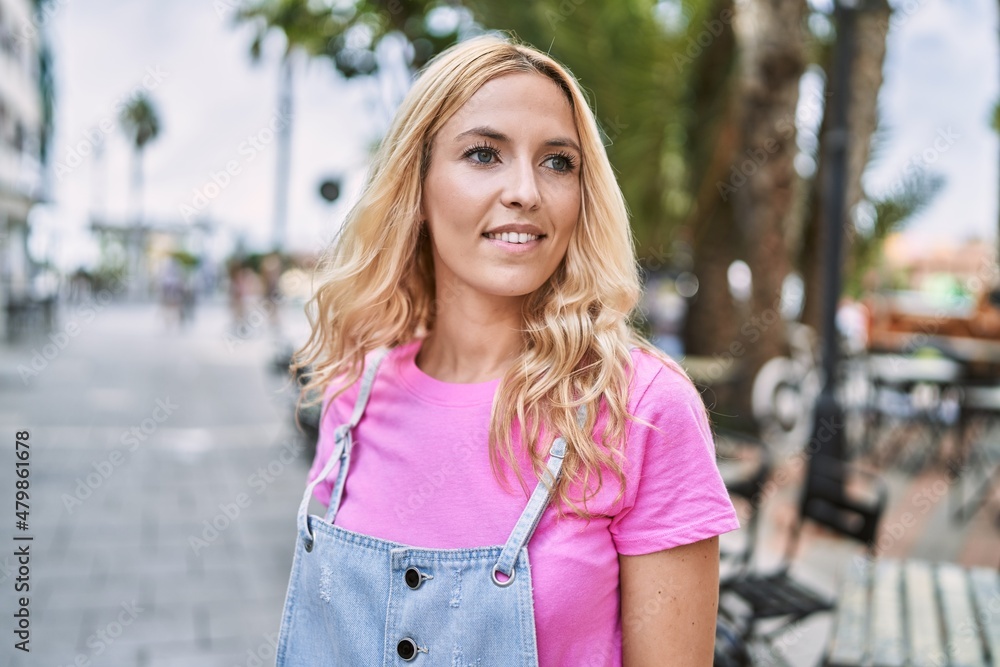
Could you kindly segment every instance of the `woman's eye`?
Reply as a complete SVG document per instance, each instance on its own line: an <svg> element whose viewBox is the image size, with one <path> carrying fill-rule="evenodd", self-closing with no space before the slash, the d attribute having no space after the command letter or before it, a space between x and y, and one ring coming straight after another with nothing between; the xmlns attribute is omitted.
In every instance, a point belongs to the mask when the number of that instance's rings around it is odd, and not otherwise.
<svg viewBox="0 0 1000 667"><path fill-rule="evenodd" d="M574 164L568 157L556 155L549 157L547 161L552 169L562 172L573 170Z"/></svg>
<svg viewBox="0 0 1000 667"><path fill-rule="evenodd" d="M472 160L475 164L488 165L494 164L499 158L499 152L494 148L483 146L478 146L469 149L464 153L464 157Z"/></svg>

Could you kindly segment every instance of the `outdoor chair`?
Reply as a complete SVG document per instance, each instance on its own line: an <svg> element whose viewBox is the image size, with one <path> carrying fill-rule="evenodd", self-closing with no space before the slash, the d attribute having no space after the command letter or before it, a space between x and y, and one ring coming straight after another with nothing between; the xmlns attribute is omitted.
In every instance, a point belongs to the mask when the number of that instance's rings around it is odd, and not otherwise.
<svg viewBox="0 0 1000 667"><path fill-rule="evenodd" d="M1000 384L993 378L985 380L971 377L961 391L960 414L956 430L956 447L949 467L954 482L950 488L951 503L953 507L953 521L967 521L988 502L995 489L1000 489L1000 448L997 444L996 435L1000 418ZM966 490L970 485L974 492L967 497ZM1000 526L1000 514L996 518Z"/></svg>
<svg viewBox="0 0 1000 667"><path fill-rule="evenodd" d="M742 601L747 619L742 623L747 641L758 640L769 643L793 624L815 613L832 610L836 601L793 577L790 573L799 543L802 527L807 520L867 546L869 556L873 556L878 525L887 501L887 487L880 477L834 459L817 455L810 460L800 499L798 515L788 540L781 564L775 571L765 573L749 568L740 576L720 583L721 594L731 594ZM758 632L759 621L772 620L785 620L766 634ZM861 498L854 484L862 480L868 492Z"/></svg>
<svg viewBox="0 0 1000 667"><path fill-rule="evenodd" d="M716 624L716 633L714 649L713 667L749 667L753 664L752 659L745 641L739 628L726 615L719 615Z"/></svg>
<svg viewBox="0 0 1000 667"><path fill-rule="evenodd" d="M717 427L715 440L718 461L727 489L734 504L744 504L747 508L746 516L741 516L741 542L734 549L726 545L720 550L720 559L724 568L722 581L724 583L743 575L749 566L756 545L763 490L772 470L770 450L763 441L748 434Z"/></svg>

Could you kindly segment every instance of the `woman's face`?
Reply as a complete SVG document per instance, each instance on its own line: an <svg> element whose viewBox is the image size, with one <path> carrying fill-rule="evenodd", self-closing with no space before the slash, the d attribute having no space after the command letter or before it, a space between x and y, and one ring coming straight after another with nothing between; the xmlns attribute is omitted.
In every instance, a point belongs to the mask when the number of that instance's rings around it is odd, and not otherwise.
<svg viewBox="0 0 1000 667"><path fill-rule="evenodd" d="M563 91L550 79L538 73L516 73L496 78L482 86L462 108L446 122L433 140L430 164L424 181L422 211L430 230L437 283L452 289L468 288L493 296L526 296L546 283L561 261L580 215L581 199L580 173L581 151L571 108Z"/></svg>

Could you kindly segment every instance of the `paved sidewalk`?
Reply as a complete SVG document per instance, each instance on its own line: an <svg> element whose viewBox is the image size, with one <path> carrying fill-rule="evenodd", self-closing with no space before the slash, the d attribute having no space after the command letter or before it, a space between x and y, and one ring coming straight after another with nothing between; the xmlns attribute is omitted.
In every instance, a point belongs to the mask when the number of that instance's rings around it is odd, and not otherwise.
<svg viewBox="0 0 1000 667"><path fill-rule="evenodd" d="M289 394L280 392L283 380L268 367L273 348L266 325L245 328L236 336L227 336L227 314L222 304L203 306L191 329L167 329L156 307L148 304L65 310L56 331L68 336L0 347L0 433L5 441L0 478L0 504L8 509L0 533L6 544L0 551L0 613L4 642L0 666L133 665L144 667L271 665L295 538L295 513L305 479L306 462L290 422ZM34 536L30 549L30 655L14 649L14 533ZM30 518L27 532L16 531L14 511L14 438L18 430L30 431ZM283 322L305 326L300 311L287 307Z"/></svg>

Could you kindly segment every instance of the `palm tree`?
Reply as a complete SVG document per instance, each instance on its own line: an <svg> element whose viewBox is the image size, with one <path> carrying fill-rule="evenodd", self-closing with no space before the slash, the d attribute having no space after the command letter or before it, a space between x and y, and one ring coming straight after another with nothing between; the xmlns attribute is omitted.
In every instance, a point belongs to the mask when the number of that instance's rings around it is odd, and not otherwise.
<svg viewBox="0 0 1000 667"><path fill-rule="evenodd" d="M743 366L744 376L749 381L770 358L785 355L787 348L784 321L775 305L781 295L783 283L790 269L787 226L799 184L794 165L797 149L795 120L799 99L800 82L807 60L806 0L750 0L737 6L737 41L741 50L741 69L740 86L742 145L734 173L746 179L732 194L734 216L744 242L745 259L751 270L750 320L740 328L751 332L740 339L748 348ZM749 401L742 406L749 413ZM742 391L741 396L749 396L750 391Z"/></svg>
<svg viewBox="0 0 1000 667"><path fill-rule="evenodd" d="M131 227L128 232L127 246L131 296L136 297L142 294L146 288L144 271L142 270L143 222L143 189L144 185L143 164L144 151L147 145L158 137L161 127L159 116L153 103L144 93L140 93L122 109L120 119L121 125L133 148L133 155L131 181Z"/></svg>
<svg viewBox="0 0 1000 667"><path fill-rule="evenodd" d="M256 24L256 32L250 47L250 54L253 61L258 62L261 56L263 42L269 32L273 30L285 36L285 47L279 68L278 115L282 121L278 127L273 220L272 225L272 250L279 253L283 248L287 215L289 182L290 178L294 88L294 55L298 50L315 51L321 43L320 18L328 13L319 13L308 3L265 0L252 4L248 4L237 12L236 21L249 21Z"/></svg>
<svg viewBox="0 0 1000 667"><path fill-rule="evenodd" d="M867 229L861 230L850 236L852 253L844 278L844 292L856 299L862 299L871 288L866 282L866 276L870 270L880 268L884 243L890 234L903 228L913 216L926 208L944 185L944 179L938 174L922 169L907 176L890 192L880 197L866 197L871 209L871 221Z"/></svg>
<svg viewBox="0 0 1000 667"><path fill-rule="evenodd" d="M736 35L731 20L721 22L719 35L705 47L702 56L690 64L691 74L686 97L682 100L685 122L685 159L691 203L682 226L682 236L690 257L688 268L698 277L698 289L689 302L683 337L686 354L709 357L722 354L722 359L711 368L714 375L703 380L721 385L716 391L717 400L726 406L735 402L736 397L721 380L735 369L727 353L730 345L739 335L739 317L728 286L727 268L743 253L735 222L732 197L720 197L717 184L726 182L737 159L742 139L740 130L738 85L739 75ZM735 11L733 0L718 0L705 9L710 17L733 16Z"/></svg>
<svg viewBox="0 0 1000 667"><path fill-rule="evenodd" d="M236 24L251 23L256 30L251 46L251 56L256 60L260 55L263 41L270 32L277 32L285 38L287 52L300 49L312 57L328 57L345 78L371 75L378 71L376 52L381 41L389 35L403 36L411 45L411 67L419 68L433 56L457 41L462 26L442 32L431 31L427 21L428 15L442 4L436 0L359 0L347 3L318 3L307 0L243 0L234 18Z"/></svg>
<svg viewBox="0 0 1000 667"><path fill-rule="evenodd" d="M433 55L455 41L458 35L434 36L411 27L425 25L426 14L432 7L431 1L408 2L403 5L374 1L357 3L352 6L323 6L303 0L246 0L236 13L236 23L252 23L256 30L250 49L251 58L256 62L260 58L264 39L273 31L284 36L285 46L281 61L278 94L278 110L283 121L278 132L273 223L273 250L280 251L283 245L291 164L291 149L294 57L297 52L303 52L312 57L328 57L345 78L377 74L376 50L382 38L394 31L405 34L415 47L412 66L420 66Z"/></svg>
<svg viewBox="0 0 1000 667"><path fill-rule="evenodd" d="M142 208L143 188L143 158L145 147L159 136L161 126L158 114L153 103L144 93L140 93L121 111L120 122L133 148L133 156L131 186L132 210L132 224L136 226L141 225L143 214Z"/></svg>

